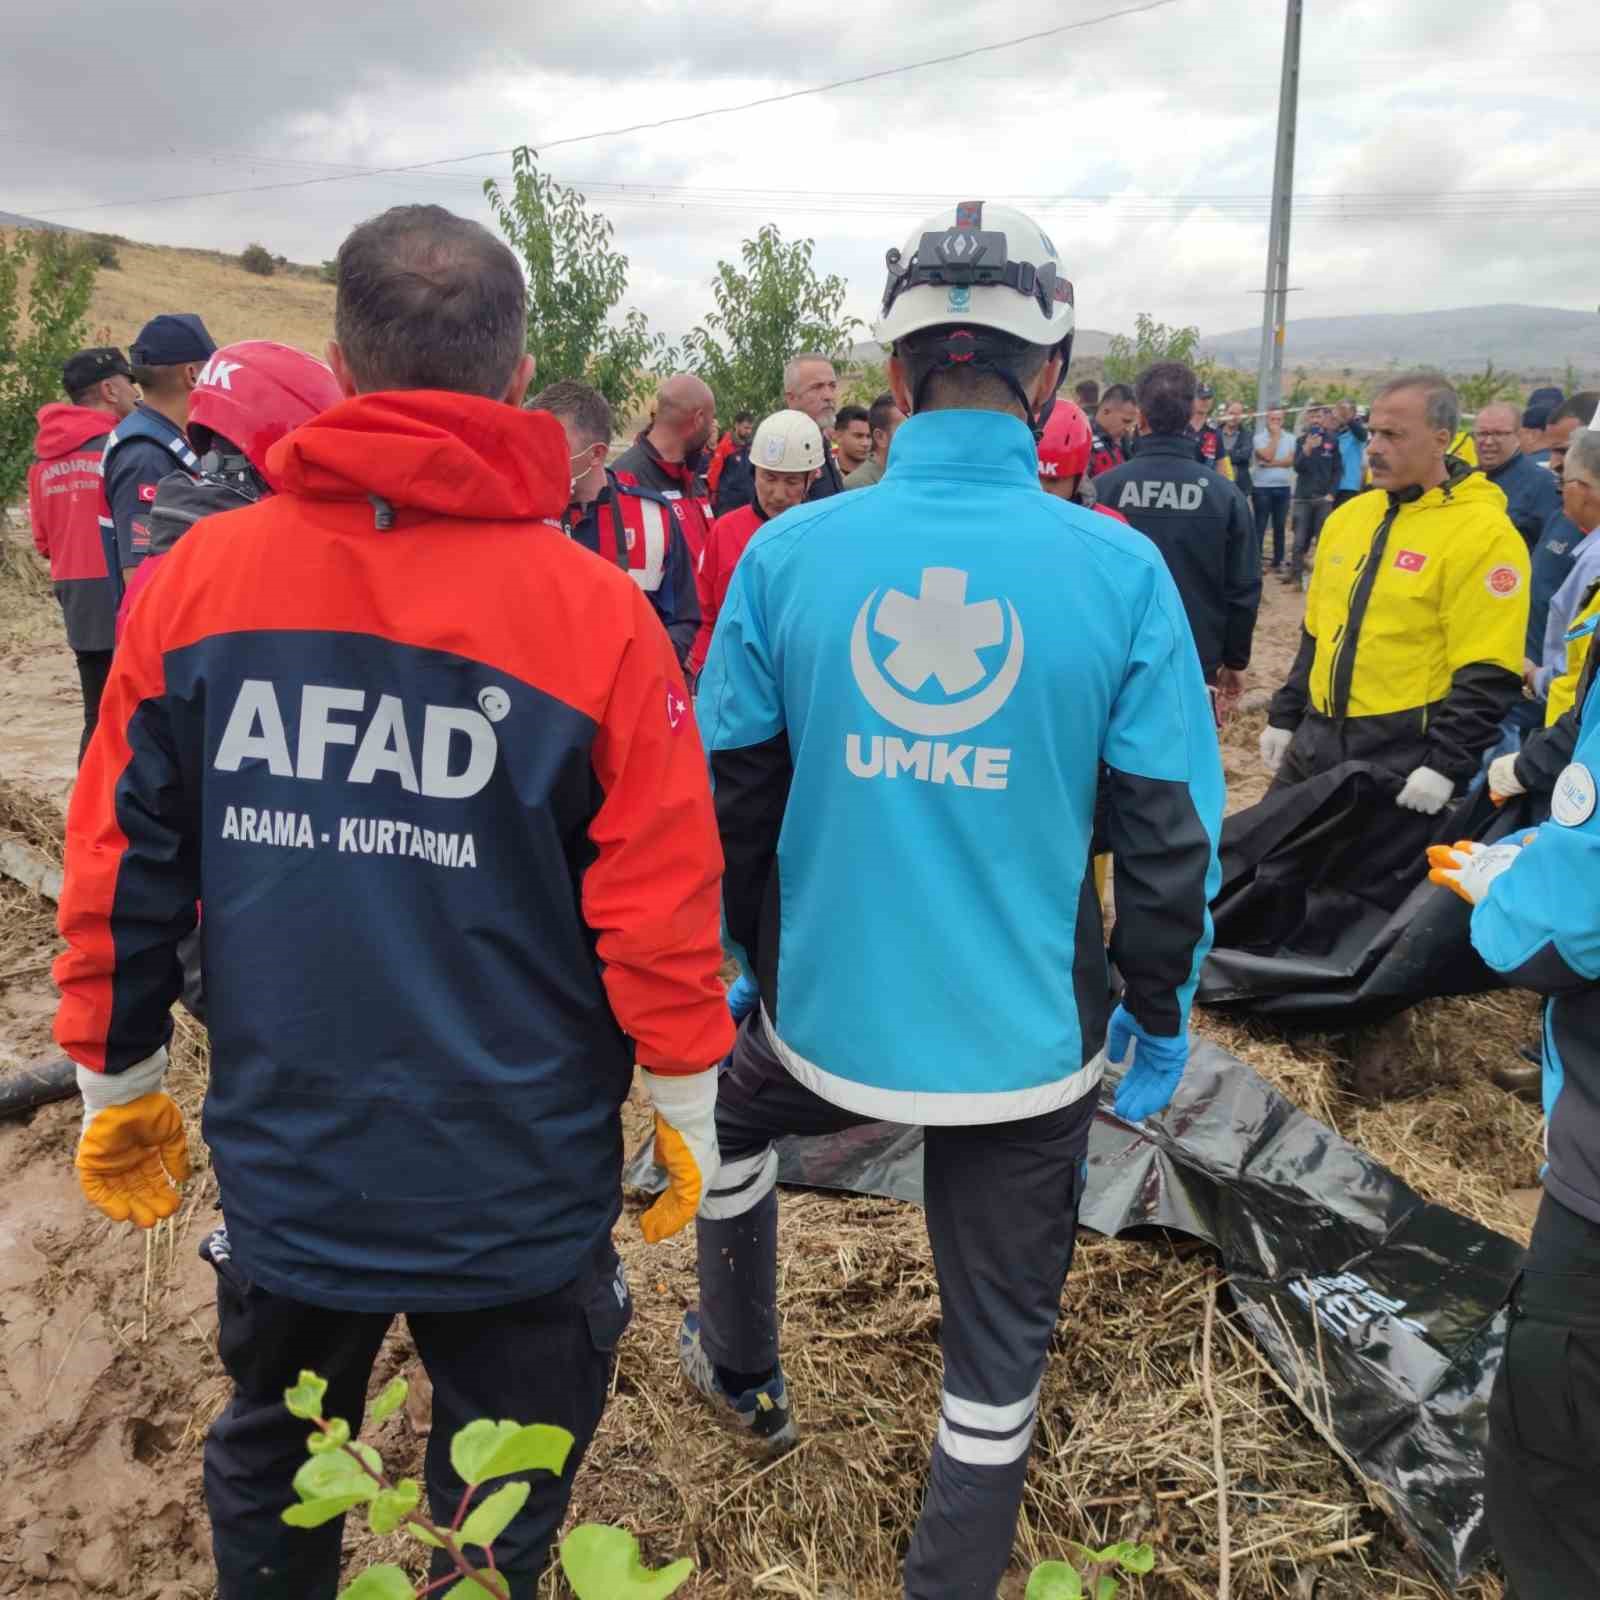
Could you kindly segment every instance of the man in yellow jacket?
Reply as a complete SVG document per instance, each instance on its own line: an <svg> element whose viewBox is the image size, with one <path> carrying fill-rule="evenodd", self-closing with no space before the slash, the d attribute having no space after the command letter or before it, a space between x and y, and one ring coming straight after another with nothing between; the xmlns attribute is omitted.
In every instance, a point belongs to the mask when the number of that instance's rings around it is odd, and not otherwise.
<svg viewBox="0 0 1600 1600"><path fill-rule="evenodd" d="M1374 762L1395 771L1399 806L1436 815L1474 777L1520 690L1530 571L1527 548L1507 514L1505 495L1481 473L1447 452L1459 428L1459 400L1446 378L1415 372L1396 378L1379 391L1372 408L1369 465L1376 488L1347 502L1329 517L1316 553L1300 650L1286 682L1274 697L1259 748L1277 786L1296 783L1351 759Z"/></svg>

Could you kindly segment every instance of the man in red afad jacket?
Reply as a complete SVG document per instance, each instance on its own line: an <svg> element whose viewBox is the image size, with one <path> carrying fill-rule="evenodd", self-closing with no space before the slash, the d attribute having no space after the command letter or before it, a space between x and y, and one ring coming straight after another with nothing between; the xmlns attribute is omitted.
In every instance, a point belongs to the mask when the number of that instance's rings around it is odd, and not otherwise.
<svg viewBox="0 0 1600 1600"><path fill-rule="evenodd" d="M403 1312L435 1390L426 1482L434 1517L452 1519L463 1494L447 1445L468 1420L504 1417L565 1427L576 1440L561 1476L535 1475L527 1503L493 1544L511 1594L532 1594L601 1412L630 1300L610 1235L620 1212L621 1110L638 1061L657 1113L657 1150L673 1182L641 1224L652 1242L686 1225L715 1178L714 1064L733 1041L719 970L721 857L701 749L672 647L636 583L564 536L569 450L555 418L517 408L529 381L525 288L515 257L486 230L434 206L407 206L360 225L340 248L332 368L345 400L280 440L265 456L276 496L199 521L131 611L69 814L56 1039L77 1063L86 1116L76 1164L86 1196L109 1217L148 1227L175 1209L188 1162L183 1117L161 1088L180 977L176 951L204 902L202 934L212 1055L204 1122L225 1223L202 1248L218 1275L219 1353L234 1390L205 1444L205 1480L221 1600L332 1600L339 1582L341 1518L309 1531L282 1523L307 1432L282 1402L303 1367L328 1379L324 1413L359 1427L372 1364L394 1315Z"/></svg>
<svg viewBox="0 0 1600 1600"><path fill-rule="evenodd" d="M110 576L99 524L104 504L100 460L106 436L138 403L129 365L119 349L99 346L77 352L63 366L62 381L69 403L50 403L39 410L34 464L28 475L29 510L35 546L49 561L55 593L62 608L68 642L76 658L84 705L84 727L80 743L80 764L98 718L100 700L111 663L117 595L115 582Z"/></svg>
<svg viewBox="0 0 1600 1600"><path fill-rule="evenodd" d="M821 431L811 418L796 410L781 410L766 417L756 431L749 451L754 473L754 501L720 517L712 524L697 570L701 622L689 663L691 676L698 674L704 665L717 618L728 592L735 566L751 540L767 521L804 502L823 469L825 453Z"/></svg>

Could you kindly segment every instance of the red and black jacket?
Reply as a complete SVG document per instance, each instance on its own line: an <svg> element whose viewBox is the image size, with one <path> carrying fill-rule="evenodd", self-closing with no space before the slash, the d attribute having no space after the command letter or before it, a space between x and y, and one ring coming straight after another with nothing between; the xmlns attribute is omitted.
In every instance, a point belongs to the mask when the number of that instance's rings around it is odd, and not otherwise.
<svg viewBox="0 0 1600 1600"><path fill-rule="evenodd" d="M101 517L107 514L100 468L103 444L117 422L110 412L61 403L45 405L37 414L36 459L28 474L29 511L35 547L49 561L53 586L62 608L69 646L82 653L111 651L118 587L109 574L101 529Z"/></svg>
<svg viewBox="0 0 1600 1600"><path fill-rule="evenodd" d="M619 456L613 465L619 477L654 491L672 504L688 546L691 566L697 565L711 524L714 518L705 485L692 462L670 462L665 460L650 442L646 433L641 433L630 448Z"/></svg>
<svg viewBox="0 0 1600 1600"><path fill-rule="evenodd" d="M589 505L568 507L566 525L572 538L628 573L645 594L669 635L681 666L687 666L701 620L694 565L673 501L639 483L630 474L607 470L605 487ZM620 517L623 537L618 541L617 522Z"/></svg>
<svg viewBox="0 0 1600 1600"><path fill-rule="evenodd" d="M236 1259L253 1282L306 1303L353 1309L467 1309L521 1300L567 1283L617 1217L622 1146L618 1113L636 1060L660 1073L703 1072L730 1047L732 1032L719 980L721 858L703 757L678 662L636 582L570 541L558 520L568 492L567 446L555 419L472 396L417 390L356 397L284 438L268 457L278 496L201 522L175 546L129 618L69 812L56 1039L79 1064L116 1074L167 1042L182 976L176 950L204 901L203 957L213 1058L204 1118Z"/></svg>

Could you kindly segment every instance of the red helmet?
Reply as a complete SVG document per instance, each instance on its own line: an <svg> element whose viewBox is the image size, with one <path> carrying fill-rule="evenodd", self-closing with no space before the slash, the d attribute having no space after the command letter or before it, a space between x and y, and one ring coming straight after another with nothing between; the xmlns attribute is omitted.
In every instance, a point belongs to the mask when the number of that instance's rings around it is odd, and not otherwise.
<svg viewBox="0 0 1600 1600"><path fill-rule="evenodd" d="M191 394L187 430L193 447L202 455L211 448L212 436L218 433L241 448L257 473L273 487L265 465L268 449L286 434L344 399L329 366L294 347L266 340L246 340L220 348L207 361Z"/></svg>
<svg viewBox="0 0 1600 1600"><path fill-rule="evenodd" d="M1081 477L1087 469L1091 451L1091 428L1085 413L1074 403L1058 400L1050 414L1037 447L1040 476L1051 479Z"/></svg>

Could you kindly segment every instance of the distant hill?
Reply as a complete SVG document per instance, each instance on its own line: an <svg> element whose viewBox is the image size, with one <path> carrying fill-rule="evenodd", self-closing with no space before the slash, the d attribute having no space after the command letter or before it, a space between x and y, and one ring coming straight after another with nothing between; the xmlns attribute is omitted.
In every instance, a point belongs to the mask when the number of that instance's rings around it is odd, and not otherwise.
<svg viewBox="0 0 1600 1600"><path fill-rule="evenodd" d="M62 232L74 232L79 231L64 225L46 220L30 218L0 210L0 228L19 228L33 230L42 230Z"/></svg>
<svg viewBox="0 0 1600 1600"><path fill-rule="evenodd" d="M334 286L323 281L315 268L290 264L269 277L253 276L240 266L236 257L210 251L144 245L117 240L118 268L102 268L97 274L88 316L89 342L113 344L125 350L142 325L160 312L198 312L219 345L247 338L269 339L295 346L321 357L333 333ZM0 227L8 215L0 212Z"/></svg>
<svg viewBox="0 0 1600 1600"><path fill-rule="evenodd" d="M1450 370L1481 368L1487 360L1526 376L1559 376L1569 362L1584 374L1600 373L1600 314L1514 304L1495 305L1399 315L1382 314L1291 320L1286 333L1285 366L1348 367L1366 369L1427 364ZM1228 365L1253 368L1259 357L1260 329L1255 328L1202 337L1201 351Z"/></svg>

